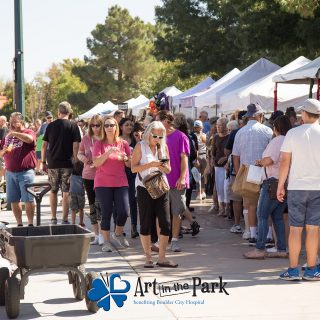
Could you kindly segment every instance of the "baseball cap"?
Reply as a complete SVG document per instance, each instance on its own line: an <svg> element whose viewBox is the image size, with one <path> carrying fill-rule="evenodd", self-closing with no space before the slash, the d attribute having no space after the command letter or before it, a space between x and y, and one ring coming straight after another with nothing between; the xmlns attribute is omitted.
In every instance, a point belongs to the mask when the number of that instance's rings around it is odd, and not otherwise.
<svg viewBox="0 0 320 320"><path fill-rule="evenodd" d="M305 101L302 106L298 108L298 111L305 111L312 114L320 114L320 101L316 100L317 99L312 99L310 98Z"/></svg>
<svg viewBox="0 0 320 320"><path fill-rule="evenodd" d="M45 114L46 117L53 117L53 115L51 111L46 111Z"/></svg>
<svg viewBox="0 0 320 320"><path fill-rule="evenodd" d="M203 124L201 120L195 120L194 123L194 127L201 127L202 129L203 125Z"/></svg>
<svg viewBox="0 0 320 320"><path fill-rule="evenodd" d="M263 114L264 112L261 106L257 104L249 104L247 107L247 111L245 115L245 117L254 117L258 115Z"/></svg>

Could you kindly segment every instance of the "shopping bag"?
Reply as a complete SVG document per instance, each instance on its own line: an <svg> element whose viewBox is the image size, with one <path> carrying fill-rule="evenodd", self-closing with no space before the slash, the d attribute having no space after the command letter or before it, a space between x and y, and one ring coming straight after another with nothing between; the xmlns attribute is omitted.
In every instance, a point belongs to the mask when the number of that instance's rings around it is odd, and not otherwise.
<svg viewBox="0 0 320 320"><path fill-rule="evenodd" d="M243 165L242 164L235 178L235 180L232 186L232 191L237 194L242 195L242 189L243 181L246 177L246 167Z"/></svg>
<svg viewBox="0 0 320 320"><path fill-rule="evenodd" d="M256 166L254 165L250 165L249 168L246 181L254 184L261 185L262 181L263 173L263 167Z"/></svg>

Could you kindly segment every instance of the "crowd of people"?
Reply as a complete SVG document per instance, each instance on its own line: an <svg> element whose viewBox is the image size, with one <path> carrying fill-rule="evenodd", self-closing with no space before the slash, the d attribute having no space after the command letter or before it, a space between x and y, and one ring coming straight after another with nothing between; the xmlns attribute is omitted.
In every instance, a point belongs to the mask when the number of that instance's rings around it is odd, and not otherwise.
<svg viewBox="0 0 320 320"><path fill-rule="evenodd" d="M16 112L11 115L7 129L5 117L0 117L1 159L1 176L6 175L7 195L18 225L22 227L22 215L21 202L25 202L28 225L33 225L34 206L32 197L23 189L23 184L33 182L35 174L47 174L52 188L50 194L51 224L57 224L58 191L62 192L62 224L68 224L71 212L71 223L84 226L84 209L87 195L91 227L96 236L92 244L101 245L103 253L113 251L112 241L124 248L131 246L124 231L128 216L131 222L131 238L140 238L145 257L145 268L154 268L151 251L159 252L157 266L175 268L178 264L166 258L167 247L173 252L181 252L182 218L189 223L187 230L194 236L199 233L200 227L192 214L191 197L201 201L212 196L212 206L207 212L234 222L229 232L239 234L255 248L243 254L246 259L263 259L267 257L287 258L289 253L290 268L279 277L286 280L300 280L298 265L302 230L306 225L307 235L306 239L307 261L303 278L309 280L320 280L320 271L317 266L318 236L320 220L317 213L320 181L316 169L320 162L320 156L317 152L320 130L319 124L320 102L309 98L302 107L302 117L298 118L294 108L288 108L286 112L276 111L267 119L262 108L257 104L249 104L246 110L238 110L229 117L213 117L209 119L206 111L200 112L198 119L187 119L184 114L164 110L148 115L140 122L126 115L124 110L118 110L111 116L94 115L91 119L76 121L70 120L71 107L68 102L60 103L56 121L50 111L46 111L44 121L36 120L33 125L26 126L23 116ZM167 188L161 196L154 198L144 181L153 174L159 174ZM248 181L248 177L255 170L259 182ZM244 228L240 224L242 216Z"/></svg>

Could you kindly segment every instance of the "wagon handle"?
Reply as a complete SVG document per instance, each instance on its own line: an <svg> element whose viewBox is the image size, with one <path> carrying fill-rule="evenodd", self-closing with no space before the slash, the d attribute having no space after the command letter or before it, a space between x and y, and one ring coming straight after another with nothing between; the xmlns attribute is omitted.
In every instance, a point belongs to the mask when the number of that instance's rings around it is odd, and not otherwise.
<svg viewBox="0 0 320 320"><path fill-rule="evenodd" d="M27 184L25 185L26 191L32 195L35 198L37 207L36 213L37 221L37 226L40 226L41 222L40 221L40 214L41 210L40 206L42 199L42 198L47 192L51 190L51 184L47 182L43 182L45 183L35 183ZM30 189L34 187L46 187L40 192L35 192L34 190Z"/></svg>

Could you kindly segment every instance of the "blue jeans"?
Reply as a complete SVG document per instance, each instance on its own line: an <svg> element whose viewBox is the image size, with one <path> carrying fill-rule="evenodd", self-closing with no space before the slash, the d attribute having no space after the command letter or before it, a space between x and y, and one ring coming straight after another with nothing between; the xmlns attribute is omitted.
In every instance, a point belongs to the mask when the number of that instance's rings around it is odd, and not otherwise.
<svg viewBox="0 0 320 320"><path fill-rule="evenodd" d="M257 211L258 225L258 236L256 246L257 249L261 250L265 250L265 245L267 237L269 226L268 220L270 215L271 215L273 223L277 238L277 247L278 251L286 251L285 226L284 227L283 213L285 209L286 202L281 203L277 200L272 200L269 195L268 188L268 182L264 181L261 188Z"/></svg>
<svg viewBox="0 0 320 320"><path fill-rule="evenodd" d="M110 231L110 222L113 211L114 208L117 214L116 217L116 225L122 227L125 225L129 212L129 206L128 187L96 187L95 190L96 197L100 205L101 209L101 229L106 231Z"/></svg>
<svg viewBox="0 0 320 320"><path fill-rule="evenodd" d="M34 198L31 194L26 191L25 185L28 184L33 183L34 181L35 174L33 169L16 172L6 171L6 175L7 201L10 203L14 203L22 201L23 202L34 202Z"/></svg>

